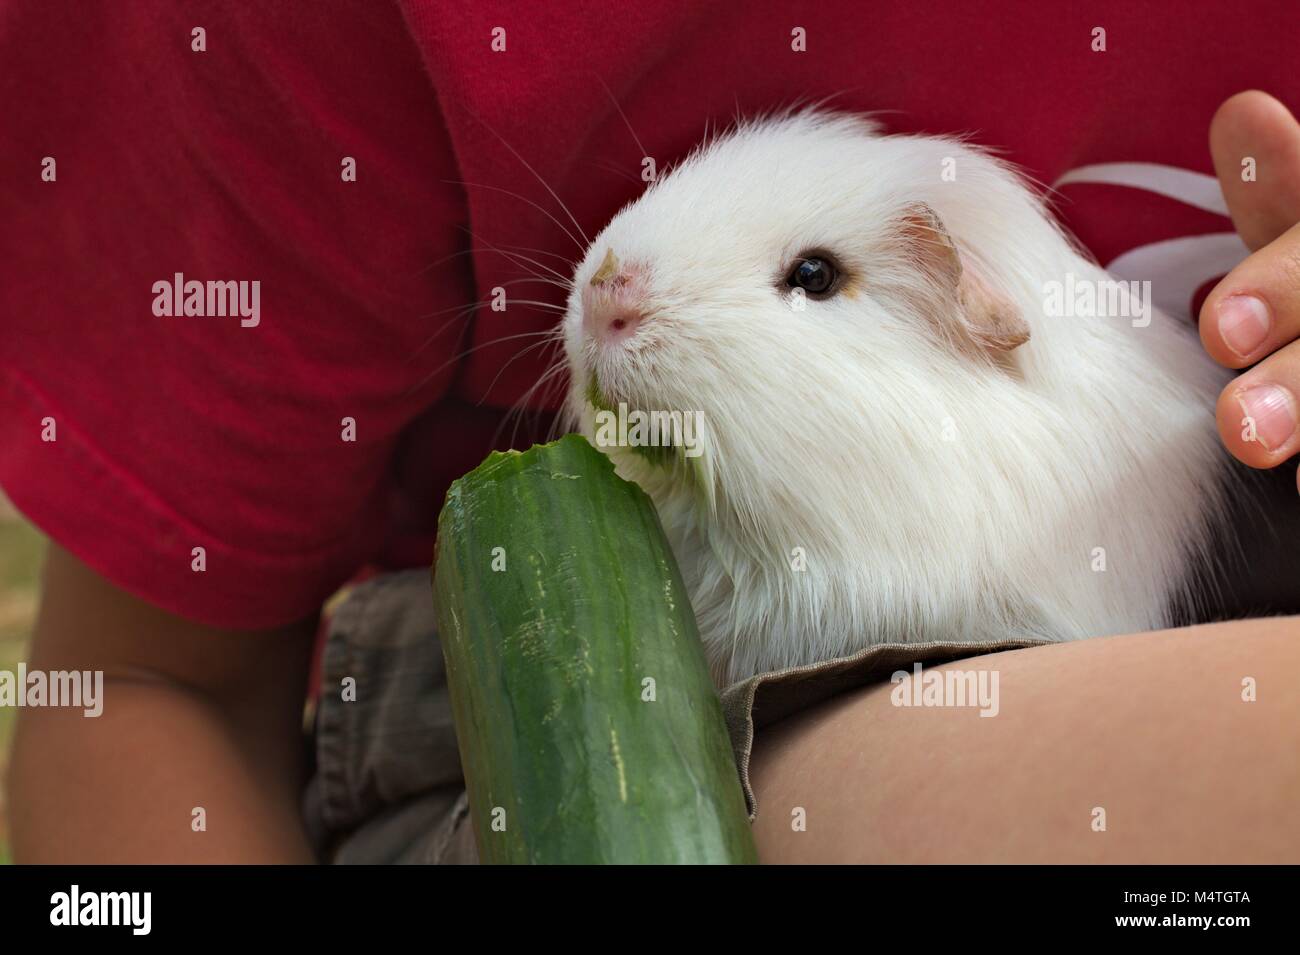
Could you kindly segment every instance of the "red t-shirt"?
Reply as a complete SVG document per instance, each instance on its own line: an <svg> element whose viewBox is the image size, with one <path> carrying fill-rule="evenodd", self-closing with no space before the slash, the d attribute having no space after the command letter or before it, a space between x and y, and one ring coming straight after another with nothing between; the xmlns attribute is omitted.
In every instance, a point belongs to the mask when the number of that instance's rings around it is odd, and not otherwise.
<svg viewBox="0 0 1300 955"><path fill-rule="evenodd" d="M0 485L37 525L113 581L167 609L213 625L262 628L306 616L361 564L426 565L443 491L515 427L505 414L559 355L541 344L564 294L541 278L568 274L582 242L641 190L645 156L662 169L731 117L836 94L835 108L878 111L891 131L971 132L1048 185L1075 169L1057 204L1065 221L1102 261L1169 274L1179 296L1225 270L1230 226L1208 182L1207 122L1222 99L1253 86L1300 106L1300 14L1295 0L1243 5L1201 0L1163 6L1116 0L1065 13L1038 2L733 3L675 0L556 3L351 2L211 3L8 0L0 17ZM257 325L232 317L165 314L176 273L186 281L259 283ZM466 308L505 287L506 311ZM555 404L555 388L534 395L534 408Z"/></svg>

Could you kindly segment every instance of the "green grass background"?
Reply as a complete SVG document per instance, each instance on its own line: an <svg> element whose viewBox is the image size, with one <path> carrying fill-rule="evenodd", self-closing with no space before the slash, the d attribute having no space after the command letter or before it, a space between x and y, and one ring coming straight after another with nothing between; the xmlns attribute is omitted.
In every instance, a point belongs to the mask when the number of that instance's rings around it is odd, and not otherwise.
<svg viewBox="0 0 1300 955"><path fill-rule="evenodd" d="M25 659L38 601L39 579L45 546L44 538L18 515L0 492L0 669L13 670L18 662ZM7 773L8 760L16 710L0 706L0 865L10 862L8 830L5 810L6 804L3 781Z"/></svg>

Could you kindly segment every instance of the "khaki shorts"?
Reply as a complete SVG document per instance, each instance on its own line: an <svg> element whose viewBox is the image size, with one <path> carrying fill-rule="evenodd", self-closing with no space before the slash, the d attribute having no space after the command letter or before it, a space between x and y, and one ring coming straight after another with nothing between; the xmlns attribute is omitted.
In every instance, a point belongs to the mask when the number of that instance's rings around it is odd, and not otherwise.
<svg viewBox="0 0 1300 955"><path fill-rule="evenodd" d="M461 864L477 862L440 645L437 639L429 571L413 570L379 577L358 586L340 606L331 621L322 659L322 688L315 721L316 769L304 796L305 823L322 859L336 863L400 863ZM728 687L722 694L723 707L751 820L759 810L749 779L750 752L756 730L846 690L881 680L917 661L929 664L1048 642L1037 638L980 644L943 642L879 645L841 659L759 675ZM343 688L348 677L355 681L355 699L344 701Z"/></svg>

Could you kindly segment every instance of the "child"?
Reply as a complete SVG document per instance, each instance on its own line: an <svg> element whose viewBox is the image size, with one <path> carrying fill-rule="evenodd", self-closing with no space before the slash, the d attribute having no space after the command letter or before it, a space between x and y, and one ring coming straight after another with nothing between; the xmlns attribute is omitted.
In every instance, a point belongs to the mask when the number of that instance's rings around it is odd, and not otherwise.
<svg viewBox="0 0 1300 955"><path fill-rule="evenodd" d="M838 109L883 109L893 131L976 129L1045 182L1098 163L1139 162L1208 173L1204 134L1215 106L1249 84L1298 100L1287 0L1264 4L1248 18L1208 0L1180 7L1178 32L1131 3L1102 3L1089 22L1024 3L1023 10L831 1L808 8L763 3L705 11L697 0L508 7L408 0L397 3L123 4L13 0L0 23L0 175L4 228L0 233L0 486L52 540L30 669L103 669L107 683L102 717L52 709L22 712L8 786L18 861L310 861L299 809L305 766L299 725L320 602L364 564L427 566L444 488L511 432L511 406L554 407L555 390L530 390L557 356L542 345L563 300L557 289L589 236L667 163L682 157L712 123L839 91ZM1215 123L1215 163L1237 227L1255 253L1209 299L1201 329L1211 355L1237 368L1278 351L1224 395L1219 422L1230 450L1254 466L1278 465L1300 446L1288 427L1300 378L1300 291L1293 266L1300 241L1300 136L1289 113L1271 98L1235 99ZM1177 203L1158 182L1147 191L1083 182L1067 189L1067 222L1104 262L1139 245L1229 228L1222 217ZM1251 666L1279 671L1287 644L1263 639ZM1266 440L1243 444L1237 420L1243 393ZM854 709L843 723L796 724L831 741L852 737ZM760 847L773 859L792 849L765 828L760 815ZM789 777L778 751L765 764L775 793ZM1269 710L1270 746L1286 744L1284 713ZM824 792L854 792L832 766L818 782ZM1130 665L1158 673L1168 659L1155 650ZM1253 189L1239 175L1245 155L1258 160ZM1073 653L1105 655L1108 641L1088 641ZM1267 312L1239 297L1254 291Z"/></svg>

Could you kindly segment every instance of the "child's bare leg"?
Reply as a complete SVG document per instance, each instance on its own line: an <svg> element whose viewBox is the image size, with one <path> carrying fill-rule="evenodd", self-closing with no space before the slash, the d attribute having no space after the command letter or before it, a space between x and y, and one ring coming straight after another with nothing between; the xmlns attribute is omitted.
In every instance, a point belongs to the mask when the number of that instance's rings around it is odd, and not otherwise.
<svg viewBox="0 0 1300 955"><path fill-rule="evenodd" d="M1300 862L1300 617L1235 622L1000 653L957 662L948 667L999 670L1000 710L995 718L981 718L975 709L896 707L888 683L858 690L758 734L751 773L760 807L755 836L765 861L982 862ZM806 811L806 832L791 827L795 806ZM1257 701L1243 702L1244 680L1255 680ZM1098 809L1104 810L1105 831L1093 831Z"/></svg>

